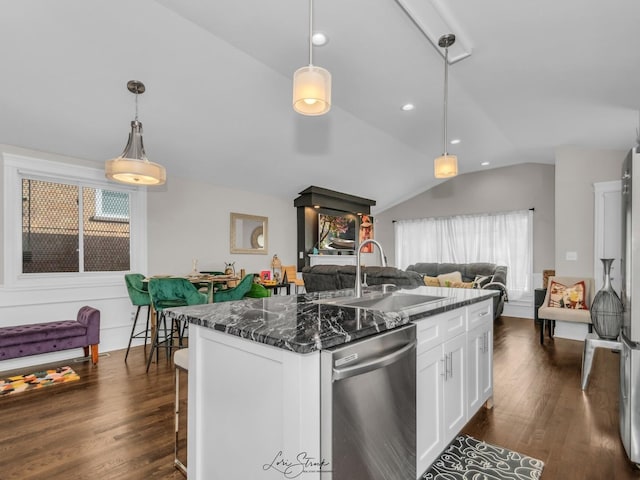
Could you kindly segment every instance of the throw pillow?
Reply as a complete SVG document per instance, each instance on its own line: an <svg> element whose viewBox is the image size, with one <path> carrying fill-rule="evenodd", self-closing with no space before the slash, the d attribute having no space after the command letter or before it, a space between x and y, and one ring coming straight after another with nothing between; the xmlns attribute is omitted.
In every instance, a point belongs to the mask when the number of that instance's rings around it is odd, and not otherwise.
<svg viewBox="0 0 640 480"><path fill-rule="evenodd" d="M441 274L437 276L440 286L445 287L450 287L451 283L456 282L462 282L462 277L459 271L449 273L445 274Z"/></svg>
<svg viewBox="0 0 640 480"><path fill-rule="evenodd" d="M432 286L439 287L440 285L439 281L437 277L432 277L424 275L423 279L424 283L427 286Z"/></svg>
<svg viewBox="0 0 640 480"><path fill-rule="evenodd" d="M549 296L549 307L576 309L581 309L588 310L588 307L585 303L586 286L584 281L577 282L574 285L568 286L555 281L551 281Z"/></svg>
<svg viewBox="0 0 640 480"><path fill-rule="evenodd" d="M484 288L484 286L493 281L493 275L484 276L478 275L477 275L473 281L473 288L477 288L479 289Z"/></svg>
<svg viewBox="0 0 640 480"><path fill-rule="evenodd" d="M450 285L451 288L467 288L469 289L473 288L473 282L451 282Z"/></svg>

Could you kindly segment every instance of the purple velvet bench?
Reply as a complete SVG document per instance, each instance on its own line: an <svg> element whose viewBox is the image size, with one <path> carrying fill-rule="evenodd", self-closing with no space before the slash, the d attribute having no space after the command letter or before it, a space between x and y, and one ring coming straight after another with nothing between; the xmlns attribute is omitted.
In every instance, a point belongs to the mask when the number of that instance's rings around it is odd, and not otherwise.
<svg viewBox="0 0 640 480"><path fill-rule="evenodd" d="M98 348L100 333L100 311L88 306L83 306L79 311L76 320L66 320L6 327L0 328L0 361L8 359L83 347L85 356L89 356L89 347L91 347L91 358L94 365L98 363Z"/></svg>

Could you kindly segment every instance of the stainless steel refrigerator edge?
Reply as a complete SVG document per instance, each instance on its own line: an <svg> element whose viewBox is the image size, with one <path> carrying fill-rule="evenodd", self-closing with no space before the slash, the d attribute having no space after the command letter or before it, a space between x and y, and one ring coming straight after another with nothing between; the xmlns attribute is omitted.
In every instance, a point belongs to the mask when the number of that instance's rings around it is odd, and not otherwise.
<svg viewBox="0 0 640 480"><path fill-rule="evenodd" d="M630 151L623 164L622 175L622 227L621 272L622 277L621 298L624 308L621 337L622 349L620 361L620 435L629 459L636 464L640 464L640 304L634 308L633 298L640 298L640 221L636 218L640 213L640 147L636 146ZM634 176L639 176L634 191Z"/></svg>
<svg viewBox="0 0 640 480"><path fill-rule="evenodd" d="M329 462L321 470L321 480L403 480L416 479L416 356L415 325L411 324L334 349L324 350L321 354L321 452L323 462Z"/></svg>

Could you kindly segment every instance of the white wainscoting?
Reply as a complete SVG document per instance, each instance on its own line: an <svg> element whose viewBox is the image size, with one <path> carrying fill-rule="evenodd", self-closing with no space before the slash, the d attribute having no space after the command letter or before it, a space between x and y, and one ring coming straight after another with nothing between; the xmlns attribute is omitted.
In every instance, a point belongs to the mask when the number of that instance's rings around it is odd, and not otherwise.
<svg viewBox="0 0 640 480"><path fill-rule="evenodd" d="M101 285L93 284L78 284L40 287L0 288L0 327L60 320L75 319L80 308L85 304L101 310L101 324L99 352L105 352L126 348L128 341L136 308L131 305L123 277L121 281ZM83 352L81 348L0 361L0 371L12 371L23 367L67 360L82 357ZM140 313L143 323L145 320L146 308ZM143 340L136 340L136 344L142 344ZM142 325L139 318L138 326Z"/></svg>

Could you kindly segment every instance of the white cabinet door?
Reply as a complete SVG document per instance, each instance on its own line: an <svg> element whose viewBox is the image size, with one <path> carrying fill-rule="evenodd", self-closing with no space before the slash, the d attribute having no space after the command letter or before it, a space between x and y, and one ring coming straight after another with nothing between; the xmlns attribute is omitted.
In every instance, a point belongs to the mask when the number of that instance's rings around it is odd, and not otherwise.
<svg viewBox="0 0 640 480"><path fill-rule="evenodd" d="M418 475L422 475L449 443L463 428L467 420L492 393L492 304L490 300L459 309L417 321L417 382L416 429L417 441L416 470ZM473 407L469 403L470 395L467 390L474 396ZM473 325L473 331L467 331L468 325Z"/></svg>
<svg viewBox="0 0 640 480"><path fill-rule="evenodd" d="M492 322L487 322L484 324L480 325L468 333L467 338L467 352L468 357L467 378L468 417L473 416L483 403L492 396L492 375L493 335Z"/></svg>
<svg viewBox="0 0 640 480"><path fill-rule="evenodd" d="M460 335L448 341L443 346L444 368L444 386L443 390L444 396L443 408L444 414L444 433L445 441L447 442L454 438L460 431L466 423L467 416L466 385L466 370L467 366L466 353L466 335Z"/></svg>
<svg viewBox="0 0 640 480"><path fill-rule="evenodd" d="M418 476L422 475L446 446L443 434L444 430L443 403L444 395L442 390L443 386L443 363L442 346L438 346L417 355L416 413L417 433L417 467L416 472Z"/></svg>

